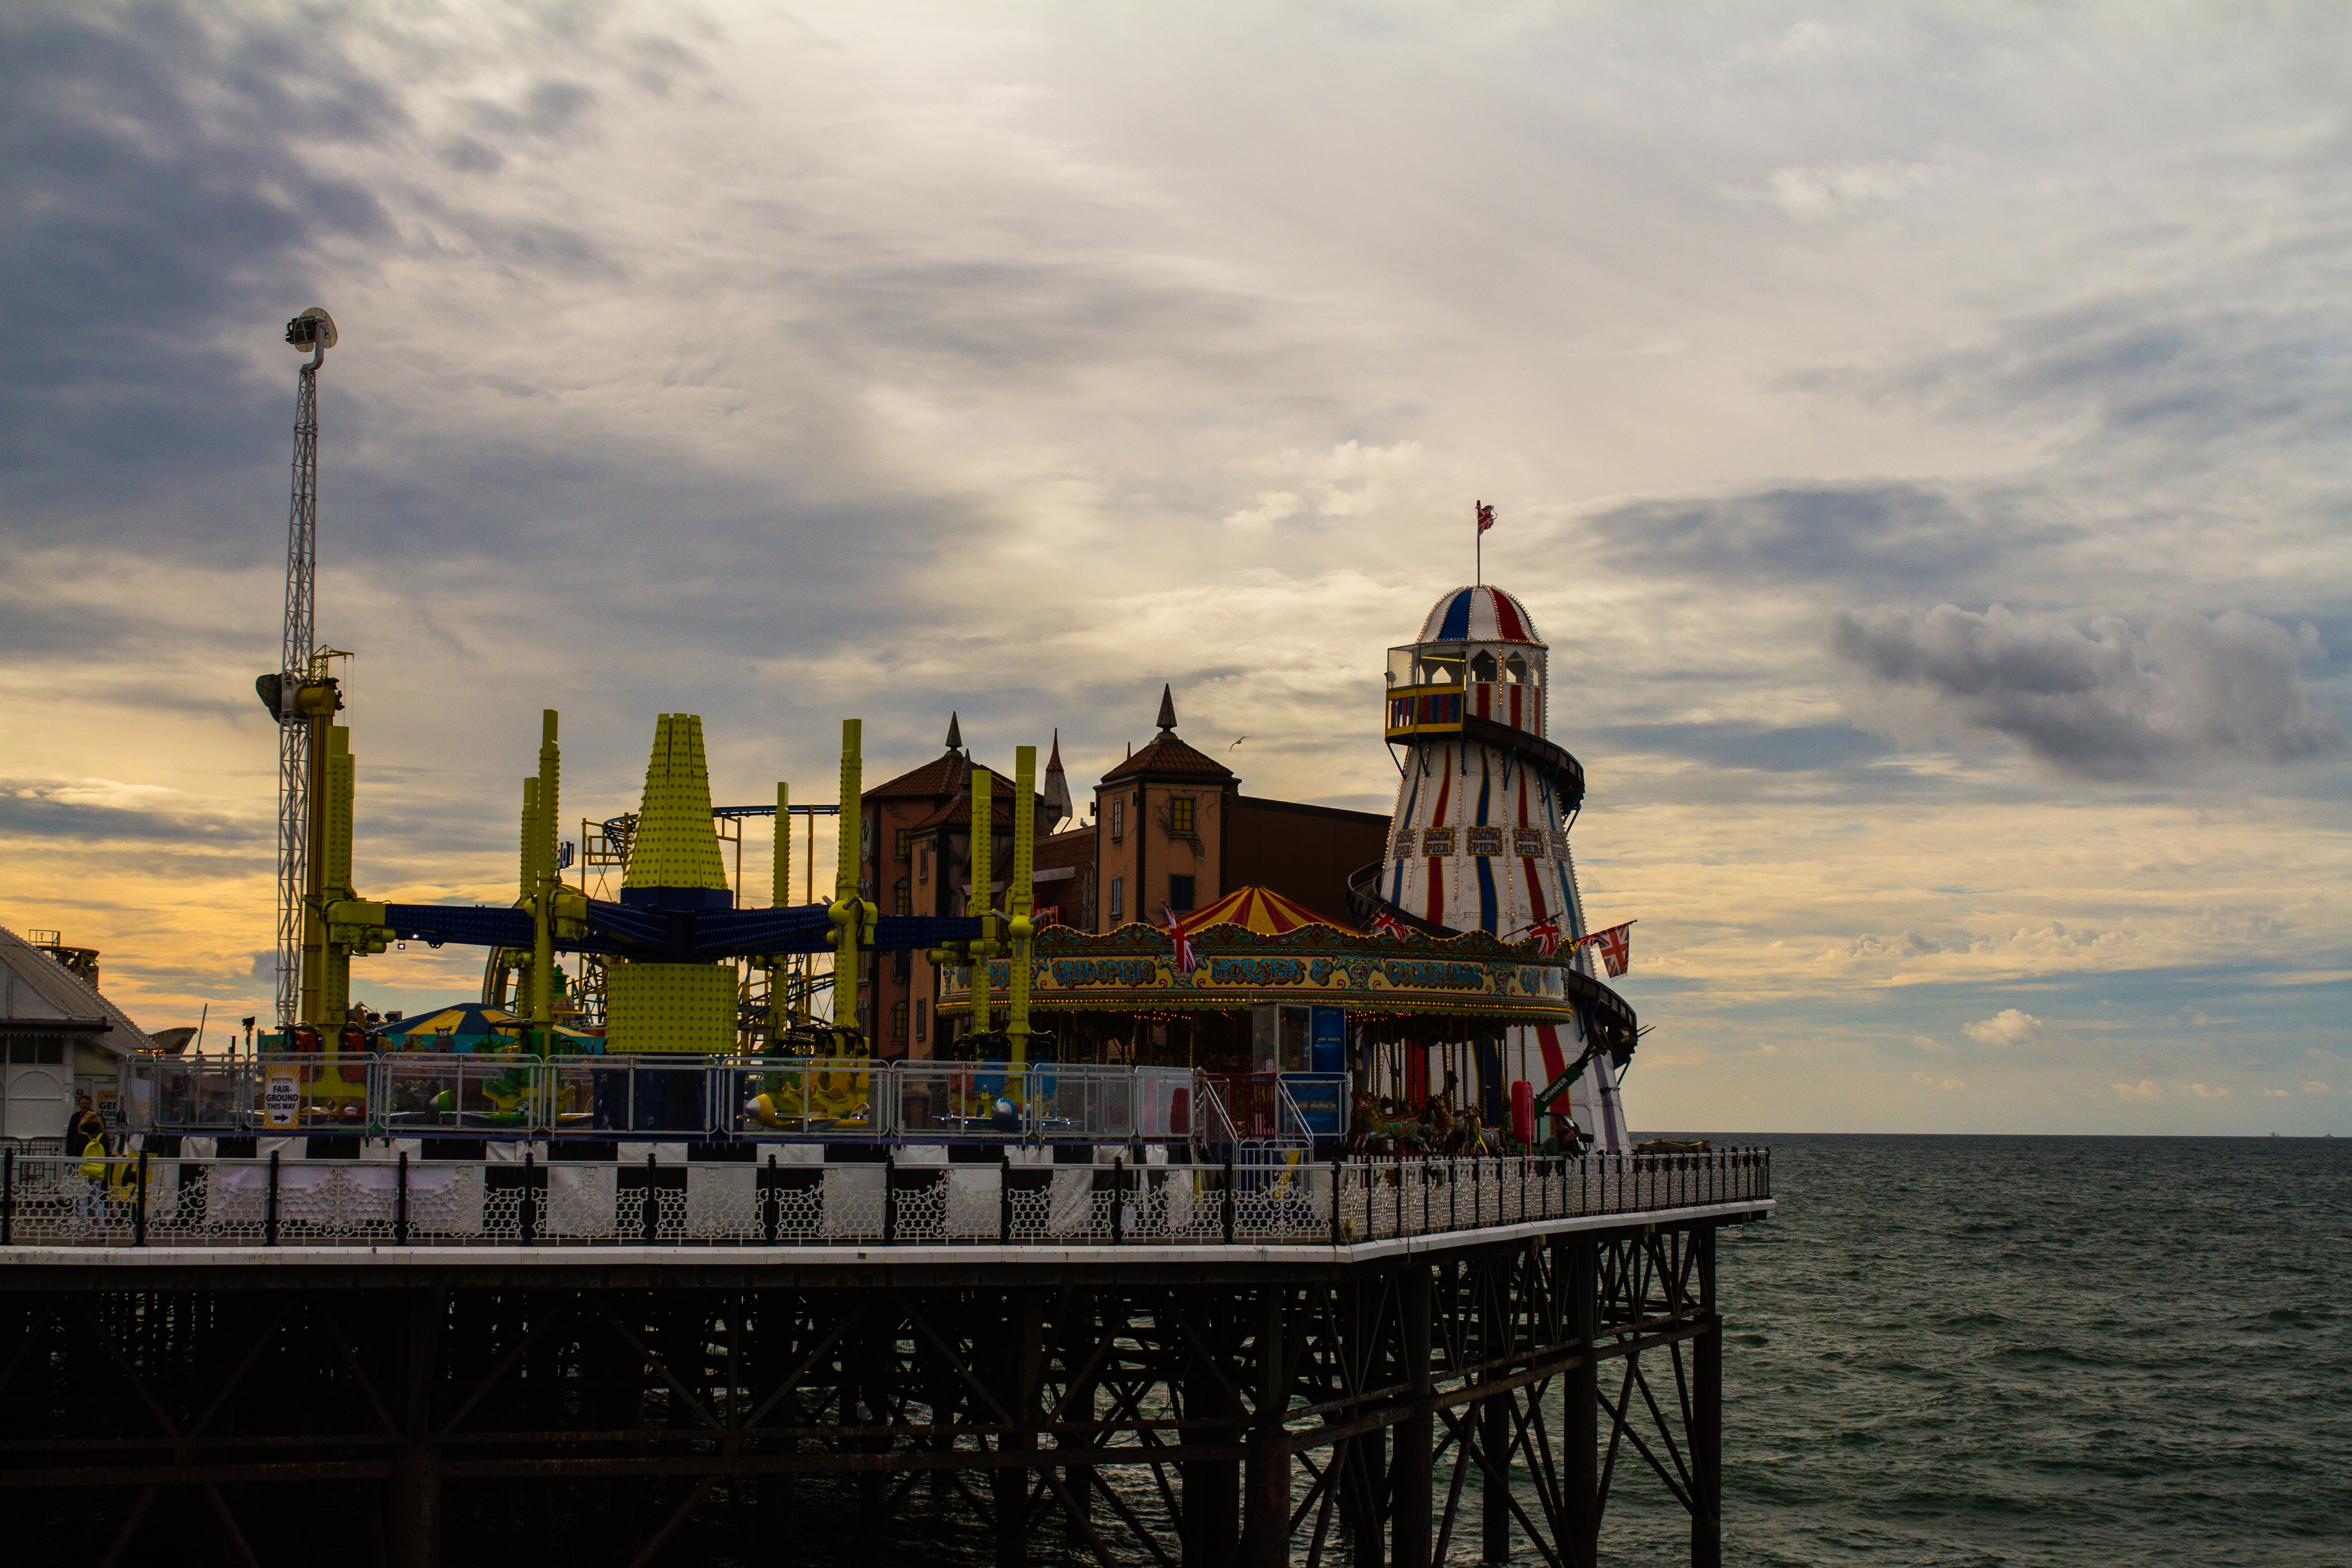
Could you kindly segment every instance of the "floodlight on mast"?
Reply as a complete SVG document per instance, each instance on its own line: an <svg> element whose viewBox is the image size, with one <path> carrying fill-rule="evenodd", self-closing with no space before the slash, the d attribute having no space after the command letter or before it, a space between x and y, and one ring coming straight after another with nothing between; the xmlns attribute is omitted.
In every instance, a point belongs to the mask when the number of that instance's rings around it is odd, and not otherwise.
<svg viewBox="0 0 2352 1568"><path fill-rule="evenodd" d="M314 640L317 504L317 375L326 350L338 343L337 328L326 310L312 306L287 323L285 342L312 357L299 368L281 654L278 668L257 679L257 693L279 726L276 1012L280 1029L290 1029L298 1021L308 891L316 861L311 844L314 734L341 706L341 696Z"/></svg>

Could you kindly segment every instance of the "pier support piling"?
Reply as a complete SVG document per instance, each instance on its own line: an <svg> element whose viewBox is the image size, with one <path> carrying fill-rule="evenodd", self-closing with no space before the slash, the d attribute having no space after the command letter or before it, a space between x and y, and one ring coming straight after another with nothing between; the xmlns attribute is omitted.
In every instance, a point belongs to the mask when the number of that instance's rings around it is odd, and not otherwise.
<svg viewBox="0 0 2352 1568"><path fill-rule="evenodd" d="M1693 1340L1692 1413L1689 1435L1692 1458L1691 1568L1721 1568L1721 1483L1723 1338L1721 1316L1717 1310L1715 1282L1716 1229L1710 1225L1694 1230L1690 1242L1695 1250L1699 1331Z"/></svg>

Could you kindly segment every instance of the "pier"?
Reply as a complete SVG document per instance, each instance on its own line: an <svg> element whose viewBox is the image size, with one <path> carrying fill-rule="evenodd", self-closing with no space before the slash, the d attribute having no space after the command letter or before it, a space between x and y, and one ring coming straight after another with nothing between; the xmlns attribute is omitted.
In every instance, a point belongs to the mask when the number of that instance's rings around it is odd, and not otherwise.
<svg viewBox="0 0 2352 1568"><path fill-rule="evenodd" d="M691 1526L749 1562L792 1563L804 1509L852 1516L858 1560L887 1562L894 1511L917 1487L952 1498L1002 1565L1052 1552L1166 1568L1444 1563L1529 1553L1555 1568L1599 1562L1612 1491L1642 1471L1688 1510L1693 1564L1719 1561L1722 1342L1716 1233L1771 1211L1767 1153L1318 1159L1198 1142L636 1142L566 1137L448 1142L319 1135L151 1142L141 1156L111 1161L94 1207L78 1161L6 1160L0 1384L12 1518L102 1564L172 1547L175 1563L310 1563L330 1552L409 1568L495 1561L652 1564Z"/></svg>

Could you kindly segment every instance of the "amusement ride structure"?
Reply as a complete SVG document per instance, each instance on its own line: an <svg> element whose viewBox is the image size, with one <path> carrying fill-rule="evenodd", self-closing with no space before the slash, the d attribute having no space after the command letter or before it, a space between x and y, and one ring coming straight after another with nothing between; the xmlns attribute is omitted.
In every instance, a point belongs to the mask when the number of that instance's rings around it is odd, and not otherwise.
<svg viewBox="0 0 2352 1568"><path fill-rule="evenodd" d="M1475 1047L1480 1080L1565 1084L1576 1121L1605 1152L1631 1148L1616 1082L1637 1036L1632 1010L1595 975L1568 832L1583 803L1586 777L1578 759L1547 736L1548 650L1524 605L1501 588L1482 584L1454 589L1437 600L1415 641L1388 650L1386 740L1403 752L1387 856L1353 880L1352 911L1368 926L1448 937L1474 931L1573 954L1570 966L1548 974L1572 1005L1558 1021L1521 1023ZM1429 1085L1409 1084L1408 1099L1424 1098Z"/></svg>
<svg viewBox="0 0 2352 1568"><path fill-rule="evenodd" d="M317 994L304 993L304 976L320 974L320 938L316 910L320 874L328 852L313 806L331 786L327 775L332 765L324 733L342 704L338 681L326 672L341 651L316 646L318 372L340 336L330 314L313 306L286 324L286 343L312 356L299 367L291 478L281 656L278 668L257 679L257 691L279 728L277 855L276 1014L281 1030L324 1016ZM350 849L347 837L341 847L346 865Z"/></svg>

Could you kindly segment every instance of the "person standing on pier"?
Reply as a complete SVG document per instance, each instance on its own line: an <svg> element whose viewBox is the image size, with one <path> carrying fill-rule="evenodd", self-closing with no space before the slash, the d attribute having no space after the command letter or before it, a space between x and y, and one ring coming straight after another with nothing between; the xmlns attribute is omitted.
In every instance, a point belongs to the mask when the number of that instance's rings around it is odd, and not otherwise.
<svg viewBox="0 0 2352 1568"><path fill-rule="evenodd" d="M100 1154L107 1153L108 1130L102 1115L94 1109L90 1097L86 1093L78 1096L76 1109L66 1131L66 1149L71 1154L82 1154L91 1137L100 1140Z"/></svg>
<svg viewBox="0 0 2352 1568"><path fill-rule="evenodd" d="M76 1216L78 1231L87 1234L105 1217L107 1156L104 1124L94 1113L86 1118L77 1117L74 1137L81 1143L79 1152L82 1159L77 1172L79 1180L76 1189ZM84 1131L94 1122L96 1130L84 1138Z"/></svg>

